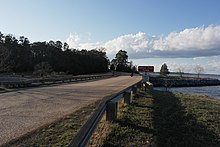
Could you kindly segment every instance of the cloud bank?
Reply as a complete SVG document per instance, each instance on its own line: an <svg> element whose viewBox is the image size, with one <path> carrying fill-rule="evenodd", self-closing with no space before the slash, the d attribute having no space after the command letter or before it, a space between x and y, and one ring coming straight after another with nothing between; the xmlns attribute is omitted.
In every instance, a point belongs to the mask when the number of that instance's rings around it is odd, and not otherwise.
<svg viewBox="0 0 220 147"><path fill-rule="evenodd" d="M213 56L220 55L220 25L210 25L206 27L189 28L179 32L172 32L165 36L150 36L143 32L138 32L137 34L133 34L123 35L103 43L99 42L92 43L92 42L88 43L82 42L77 34L71 35L67 38L66 42L73 48L82 49L92 49L101 47L105 47L108 56L113 57L120 49L128 51L129 58L133 59L148 58L165 58L163 57L170 58L187 58L200 57Z"/></svg>

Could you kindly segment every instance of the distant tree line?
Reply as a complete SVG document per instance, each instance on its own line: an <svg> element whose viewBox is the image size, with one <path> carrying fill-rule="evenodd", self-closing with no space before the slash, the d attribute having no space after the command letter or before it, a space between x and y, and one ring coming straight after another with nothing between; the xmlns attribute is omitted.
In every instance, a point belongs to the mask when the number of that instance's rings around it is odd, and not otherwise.
<svg viewBox="0 0 220 147"><path fill-rule="evenodd" d="M200 65L195 65L195 67L191 69L195 70L194 71L196 75L197 74L198 79L202 73L203 75L205 72L204 68ZM166 76L169 74L170 74L170 72L167 65L165 63L161 66L160 73L161 75ZM184 67L180 65L177 69L177 72L175 72L181 76L179 77L183 77L185 68Z"/></svg>
<svg viewBox="0 0 220 147"><path fill-rule="evenodd" d="M74 49L70 49L68 43L62 43L61 41L37 42L30 43L29 39L23 36L18 39L11 34L5 35L0 32L0 72L14 72L18 73L29 72L34 72L35 69L41 67L49 67L51 71L59 72L63 72L76 75L80 74L99 73L108 71L109 61L104 50L105 49L95 49L87 51L86 49L80 50L81 51Z"/></svg>

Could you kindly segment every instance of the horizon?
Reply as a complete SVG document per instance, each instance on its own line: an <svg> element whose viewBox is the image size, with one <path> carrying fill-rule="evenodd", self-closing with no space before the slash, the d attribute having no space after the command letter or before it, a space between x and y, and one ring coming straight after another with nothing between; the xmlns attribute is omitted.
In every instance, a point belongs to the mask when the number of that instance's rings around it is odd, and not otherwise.
<svg viewBox="0 0 220 147"><path fill-rule="evenodd" d="M110 2L104 2L100 0L91 1L87 0L77 0L73 1L69 0L64 1L54 0L40 1L26 0L17 1L9 0L7 1L1 1L1 5L2 11L1 15L0 31L5 34L11 33L15 36L26 36L31 42L57 40L68 43L71 48L82 49L92 49L102 47L106 48L107 55L111 60L120 49L127 51L129 59L133 61L135 65L151 65L155 66L155 71L159 70L162 64L166 63L170 71L177 71L177 68L182 67L187 72L193 72L192 68L198 64L204 68L206 74L220 74L220 17L218 8L220 1L210 1L206 0L202 1L196 0L177 1L173 0L165 1L160 0L154 1L147 1L143 0L137 1L127 1L123 0L119 1L114 0Z"/></svg>

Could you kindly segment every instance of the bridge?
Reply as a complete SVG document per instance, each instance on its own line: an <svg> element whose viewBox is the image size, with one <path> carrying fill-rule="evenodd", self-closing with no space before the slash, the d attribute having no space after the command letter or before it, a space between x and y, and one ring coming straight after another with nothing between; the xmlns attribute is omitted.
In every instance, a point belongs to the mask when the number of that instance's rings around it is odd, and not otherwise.
<svg viewBox="0 0 220 147"><path fill-rule="evenodd" d="M128 74L123 76L115 77L106 79L96 80L98 81L83 82L68 84L56 85L48 87L43 87L23 89L5 93L0 94L0 145L25 134L47 124L51 123L56 120L61 118L66 115L70 114L82 107L94 102L95 101L114 94L119 92L124 89L141 80L141 76L136 76L130 77Z"/></svg>

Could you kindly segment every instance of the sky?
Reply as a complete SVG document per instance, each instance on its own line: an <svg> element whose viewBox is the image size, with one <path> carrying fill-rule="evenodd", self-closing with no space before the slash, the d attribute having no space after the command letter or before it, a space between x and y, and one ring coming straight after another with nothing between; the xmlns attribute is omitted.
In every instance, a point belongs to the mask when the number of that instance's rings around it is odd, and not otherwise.
<svg viewBox="0 0 220 147"><path fill-rule="evenodd" d="M176 71L179 67L185 72L194 72L193 68L198 64L204 68L205 73L212 74L220 74L220 13L219 8L220 4L220 0L0 0L0 32L7 34L12 34L17 37L24 36L28 38L31 42L42 41L59 40L63 42L67 42L71 48L80 49L91 49L103 47L106 48L107 56L111 60L119 50L127 50L130 61L131 59L135 65L151 65L155 66L155 70L158 72L162 64L166 63L170 71Z"/></svg>

